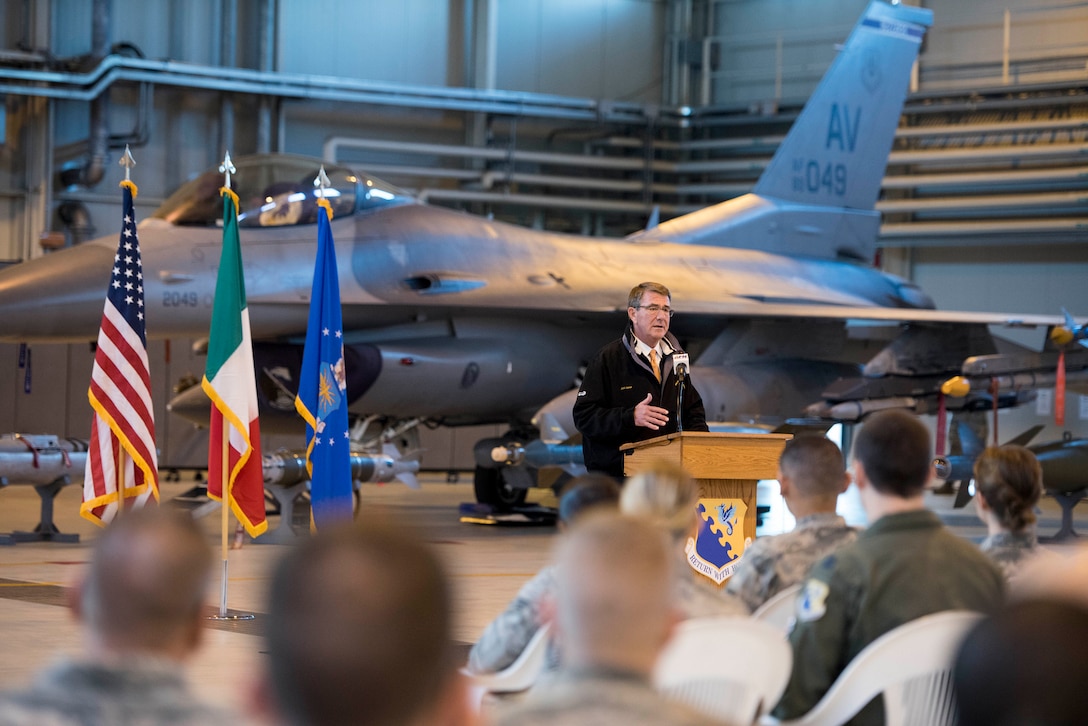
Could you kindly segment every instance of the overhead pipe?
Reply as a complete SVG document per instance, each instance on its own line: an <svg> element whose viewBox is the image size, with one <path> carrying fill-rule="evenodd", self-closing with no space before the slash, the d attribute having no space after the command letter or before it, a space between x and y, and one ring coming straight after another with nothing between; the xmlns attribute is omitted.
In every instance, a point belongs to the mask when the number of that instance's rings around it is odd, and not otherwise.
<svg viewBox="0 0 1088 726"><path fill-rule="evenodd" d="M1075 234L1083 241L1084 227L1084 217L1063 218L1048 217L1039 219L1023 220L974 220L957 222L887 223L881 226L880 235L883 240L901 238L968 237L990 241L997 236L1014 236L1021 239L1028 234Z"/></svg>
<svg viewBox="0 0 1088 726"><path fill-rule="evenodd" d="M89 120L88 152L81 170L79 185L85 187L95 186L104 176L108 156L109 140L108 113L109 113L108 90L104 90L91 101ZM109 55L109 0L94 0L92 10L91 56L97 63Z"/></svg>
<svg viewBox="0 0 1088 726"><path fill-rule="evenodd" d="M109 56L88 74L0 67L0 88L0 93L17 95L90 101L111 85L120 81L143 82L193 89L275 96L305 100L319 100L536 117L646 124L648 118L641 104L521 92L424 86L348 78L267 72L245 69Z"/></svg>
<svg viewBox="0 0 1088 726"><path fill-rule="evenodd" d="M477 159L504 162L526 162L638 172L642 170L645 162L640 158L607 158L555 152L539 152L511 149L428 143L391 141L367 138L332 136L323 144L323 159L328 162L339 162L339 149L347 148L387 151L402 153ZM675 165L669 162L659 161L655 163L655 171L671 171Z"/></svg>

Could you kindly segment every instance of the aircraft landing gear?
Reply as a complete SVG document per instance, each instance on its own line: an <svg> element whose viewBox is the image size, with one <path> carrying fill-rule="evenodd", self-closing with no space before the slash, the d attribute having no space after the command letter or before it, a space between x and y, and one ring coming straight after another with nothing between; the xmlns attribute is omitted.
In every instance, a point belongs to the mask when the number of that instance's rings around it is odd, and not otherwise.
<svg viewBox="0 0 1088 726"><path fill-rule="evenodd" d="M527 489L512 487L505 480L500 469L487 467L476 466L474 477L474 490L477 501L482 504L486 504L501 510L507 509L524 503L527 495Z"/></svg>

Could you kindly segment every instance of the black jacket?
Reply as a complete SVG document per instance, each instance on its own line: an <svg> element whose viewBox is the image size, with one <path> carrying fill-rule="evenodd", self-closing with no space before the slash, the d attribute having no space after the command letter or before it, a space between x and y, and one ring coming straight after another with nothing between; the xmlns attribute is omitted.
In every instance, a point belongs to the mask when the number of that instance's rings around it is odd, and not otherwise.
<svg viewBox="0 0 1088 726"><path fill-rule="evenodd" d="M677 432L676 415L679 388L672 361L673 354L683 352L675 338L667 333L665 340L674 352L664 356L662 363L662 383L657 381L647 360L636 353L634 334L629 326L623 337L603 347L589 363L573 409L574 423L583 436L583 454L587 470L604 472L618 478L623 479L623 459L618 446ZM708 431L702 399L689 377L684 385L683 402L683 431ZM665 408L671 413L669 423L657 430L636 426L634 422L634 408L647 396L651 392L653 405Z"/></svg>

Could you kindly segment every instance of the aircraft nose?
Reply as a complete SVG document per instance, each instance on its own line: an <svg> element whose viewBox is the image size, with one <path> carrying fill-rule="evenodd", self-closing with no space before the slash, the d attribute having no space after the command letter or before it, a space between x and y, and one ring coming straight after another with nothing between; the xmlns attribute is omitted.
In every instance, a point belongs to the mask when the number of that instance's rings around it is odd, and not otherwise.
<svg viewBox="0 0 1088 726"><path fill-rule="evenodd" d="M96 244L87 244L56 252L0 270L0 340L11 342L31 342L36 340L71 341L95 340L101 320L107 287L110 278L115 250Z"/></svg>

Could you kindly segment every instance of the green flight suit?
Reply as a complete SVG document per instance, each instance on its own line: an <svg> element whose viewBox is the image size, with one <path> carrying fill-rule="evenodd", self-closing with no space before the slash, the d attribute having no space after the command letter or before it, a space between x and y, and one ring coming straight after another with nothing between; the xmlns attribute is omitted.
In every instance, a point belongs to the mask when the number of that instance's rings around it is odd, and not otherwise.
<svg viewBox="0 0 1088 726"><path fill-rule="evenodd" d="M928 614L946 610L970 610L991 612L1003 601L1005 581L999 568L974 545L948 531L933 512L921 510L883 516L860 534L854 543L844 546L815 565L798 598L796 624L790 636L794 659L790 681L773 715L783 719L800 717L816 704L848 664L865 646L895 627ZM883 708L878 699L855 717L851 724L883 724Z"/></svg>

